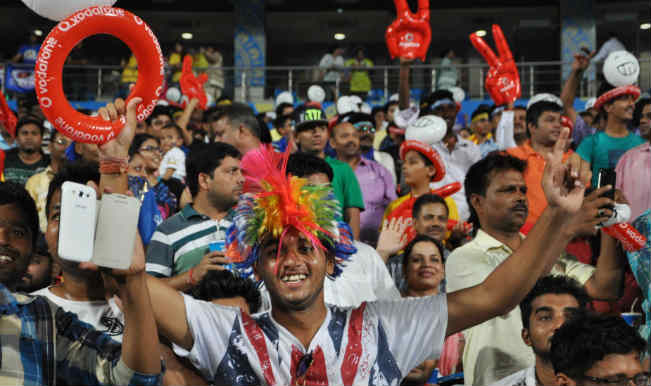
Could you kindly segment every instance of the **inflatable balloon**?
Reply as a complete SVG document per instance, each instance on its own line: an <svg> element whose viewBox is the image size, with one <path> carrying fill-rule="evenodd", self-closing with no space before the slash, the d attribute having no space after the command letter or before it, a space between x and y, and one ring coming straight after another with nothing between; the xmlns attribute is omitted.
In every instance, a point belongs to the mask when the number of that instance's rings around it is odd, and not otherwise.
<svg viewBox="0 0 651 386"><path fill-rule="evenodd" d="M42 44L35 65L35 89L39 104L46 118L61 132L75 141L102 144L114 138L120 131L126 122L124 115L118 122L108 122L97 116L93 117L80 113L73 108L65 97L62 84L62 72L65 61L70 52L80 41L89 36L97 34L109 34L123 41L133 52L138 62L139 72L137 81L126 101L139 96L144 100L137 108L137 121L144 121L153 110L162 91L164 72L164 60L159 43L150 27L140 18L123 9L100 6L85 9L71 15L52 29Z"/></svg>
<svg viewBox="0 0 651 386"><path fill-rule="evenodd" d="M195 97L199 102L199 106L202 110L206 110L207 100L207 96L203 86L209 77L205 73L198 76L195 76L192 68L193 60L190 55L185 55L182 65L182 74L179 81L183 95L187 97L189 101Z"/></svg>
<svg viewBox="0 0 651 386"><path fill-rule="evenodd" d="M111 6L117 1L115 0L43 0L22 0L26 6L39 15L54 21L60 21L78 11L89 7L98 6Z"/></svg>
<svg viewBox="0 0 651 386"><path fill-rule="evenodd" d="M17 123L17 119L14 113L9 107L3 94L0 91L0 124L2 124L12 137L15 137L15 132Z"/></svg>
<svg viewBox="0 0 651 386"><path fill-rule="evenodd" d="M466 96L465 91L461 88L456 86L451 88L450 87L449 91L452 92L454 101L457 103L460 103L464 101Z"/></svg>
<svg viewBox="0 0 651 386"><path fill-rule="evenodd" d="M608 83L615 87L627 86L635 84L638 80L640 69L639 63L636 57L627 51L622 50L620 51L615 51L610 53L604 62L603 69L603 73L604 77Z"/></svg>
<svg viewBox="0 0 651 386"><path fill-rule="evenodd" d="M410 10L406 0L394 0L397 13L397 19L386 29L385 38L391 58L401 57L399 58L412 59L419 58L424 62L431 40L431 32L430 21L429 0L418 0L418 11L414 14Z"/></svg>
<svg viewBox="0 0 651 386"><path fill-rule="evenodd" d="M493 25L492 28L493 37L499 54L499 58L482 38L475 33L470 34L470 40L474 47L484 58L489 66L489 70L486 76L485 87L491 97L497 106L515 102L521 95L521 85L519 75L509 47L502 31L499 25Z"/></svg>
<svg viewBox="0 0 651 386"><path fill-rule="evenodd" d="M407 127L405 134L405 140L415 140L430 145L432 145L442 140L446 133L447 127L446 121L437 116L431 115L427 115L419 118Z"/></svg>
<svg viewBox="0 0 651 386"><path fill-rule="evenodd" d="M354 100L349 96L341 96L337 101L336 105L337 109L337 114L340 116L350 112L359 112L359 109Z"/></svg>
<svg viewBox="0 0 651 386"><path fill-rule="evenodd" d="M360 107L360 112L367 114L371 114L372 112L372 108L368 103L364 102L363 102Z"/></svg>
<svg viewBox="0 0 651 386"><path fill-rule="evenodd" d="M175 103L180 103L182 95L181 91L176 87L169 87L166 92L165 97L165 98L168 102Z"/></svg>
<svg viewBox="0 0 651 386"><path fill-rule="evenodd" d="M307 95L309 100L313 102L316 102L320 104L324 101L326 96L325 91L321 86L317 85L312 85L308 88Z"/></svg>

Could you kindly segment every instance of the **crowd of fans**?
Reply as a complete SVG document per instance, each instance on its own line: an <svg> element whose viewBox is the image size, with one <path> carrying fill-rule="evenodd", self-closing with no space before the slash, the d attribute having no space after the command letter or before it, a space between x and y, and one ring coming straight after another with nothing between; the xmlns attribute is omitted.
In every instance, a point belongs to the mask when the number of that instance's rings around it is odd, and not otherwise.
<svg viewBox="0 0 651 386"><path fill-rule="evenodd" d="M614 202L631 206L633 226L651 241L651 99L624 94L578 113L573 107L577 88L591 56L578 53L561 95L535 95L527 105L478 106L467 128L454 127L458 108L451 92L441 88L417 103L409 99L410 60L400 61L400 98L365 113L358 106L328 118L318 102L277 105L273 122L265 122L247 105L222 98L223 74L215 71L205 88L219 102L203 111L194 98L183 107L159 104L144 122L136 122L131 108L118 99L99 112L107 120L127 113L127 124L115 146L74 143L47 123L38 106L21 106L14 137L3 127L0 145L0 302L3 352L0 379L29 384L70 383L163 384L426 384L454 378L468 385L535 385L650 384L647 343L650 321L648 297L650 242L640 251L626 253L615 239L597 228L611 217ZM243 193L248 193L249 175L239 166L246 157L271 150L288 155L286 174L305 179L310 186L331 186L337 218L351 234L342 269L321 252L302 235L287 236L281 246L261 241L250 278L227 255L230 229L241 227L236 218ZM57 251L62 184L69 181L132 195L142 201L134 262L142 262L140 269L110 272L60 258ZM324 83L338 82L343 67L351 67L351 94L365 95L371 86L365 69L373 65L360 49L345 63L338 48L321 60ZM405 139L411 117L438 116L447 124L443 140L430 143ZM615 198L608 198L596 179L601 168L616 168ZM108 173L99 165L110 157L129 157L126 173ZM638 332L618 315L632 310L645 312ZM177 82L184 48L178 44L168 59ZM194 54L209 63L221 62L221 55L210 47ZM122 79L127 84L137 76L128 63ZM13 344L20 351L5 355L5 345ZM589 186L574 195L579 180ZM458 191L445 190L456 181L461 185ZM344 232L330 238L341 245ZM455 54L447 50L442 56L450 60Z"/></svg>

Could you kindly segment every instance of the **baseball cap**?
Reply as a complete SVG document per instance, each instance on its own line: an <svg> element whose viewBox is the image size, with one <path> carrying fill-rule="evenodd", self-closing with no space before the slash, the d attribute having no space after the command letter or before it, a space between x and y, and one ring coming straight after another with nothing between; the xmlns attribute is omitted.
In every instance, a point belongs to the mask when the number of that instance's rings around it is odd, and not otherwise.
<svg viewBox="0 0 651 386"><path fill-rule="evenodd" d="M306 105L301 105L296 109L295 114L295 128L296 132L308 129L318 125L328 126L328 121L324 111L320 108L314 106Z"/></svg>

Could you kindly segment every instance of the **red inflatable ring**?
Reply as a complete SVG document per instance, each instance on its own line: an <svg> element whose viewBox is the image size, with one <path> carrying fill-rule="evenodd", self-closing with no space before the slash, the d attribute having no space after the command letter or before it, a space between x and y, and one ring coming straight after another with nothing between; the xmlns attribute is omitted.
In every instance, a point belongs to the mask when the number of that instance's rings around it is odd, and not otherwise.
<svg viewBox="0 0 651 386"><path fill-rule="evenodd" d="M127 100L137 96L143 99L137 110L137 117L139 121L146 119L153 110L161 93L164 76L164 61L161 49L157 39L147 24L137 16L123 9L104 6L95 6L78 11L59 23L47 36L41 46L35 65L35 89L40 106L47 119L58 130L75 141L102 144L114 138L125 124L124 116L120 122L109 123L98 117L92 117L76 111L70 104L64 94L62 84L62 72L65 60L75 45L87 37L97 34L109 34L121 40L131 49L137 60L139 72L138 79Z"/></svg>

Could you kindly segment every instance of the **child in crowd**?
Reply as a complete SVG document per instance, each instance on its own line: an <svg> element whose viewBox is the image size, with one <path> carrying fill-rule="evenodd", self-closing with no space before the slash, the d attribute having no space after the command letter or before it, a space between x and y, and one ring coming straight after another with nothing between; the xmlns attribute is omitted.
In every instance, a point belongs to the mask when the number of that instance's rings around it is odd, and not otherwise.
<svg viewBox="0 0 651 386"><path fill-rule="evenodd" d="M164 155L160 165L159 172L160 178L163 180L167 180L171 178L175 178L184 182L186 176L185 165L185 154L180 147L183 143L183 140L181 128L176 124L170 123L161 129L161 150Z"/></svg>

